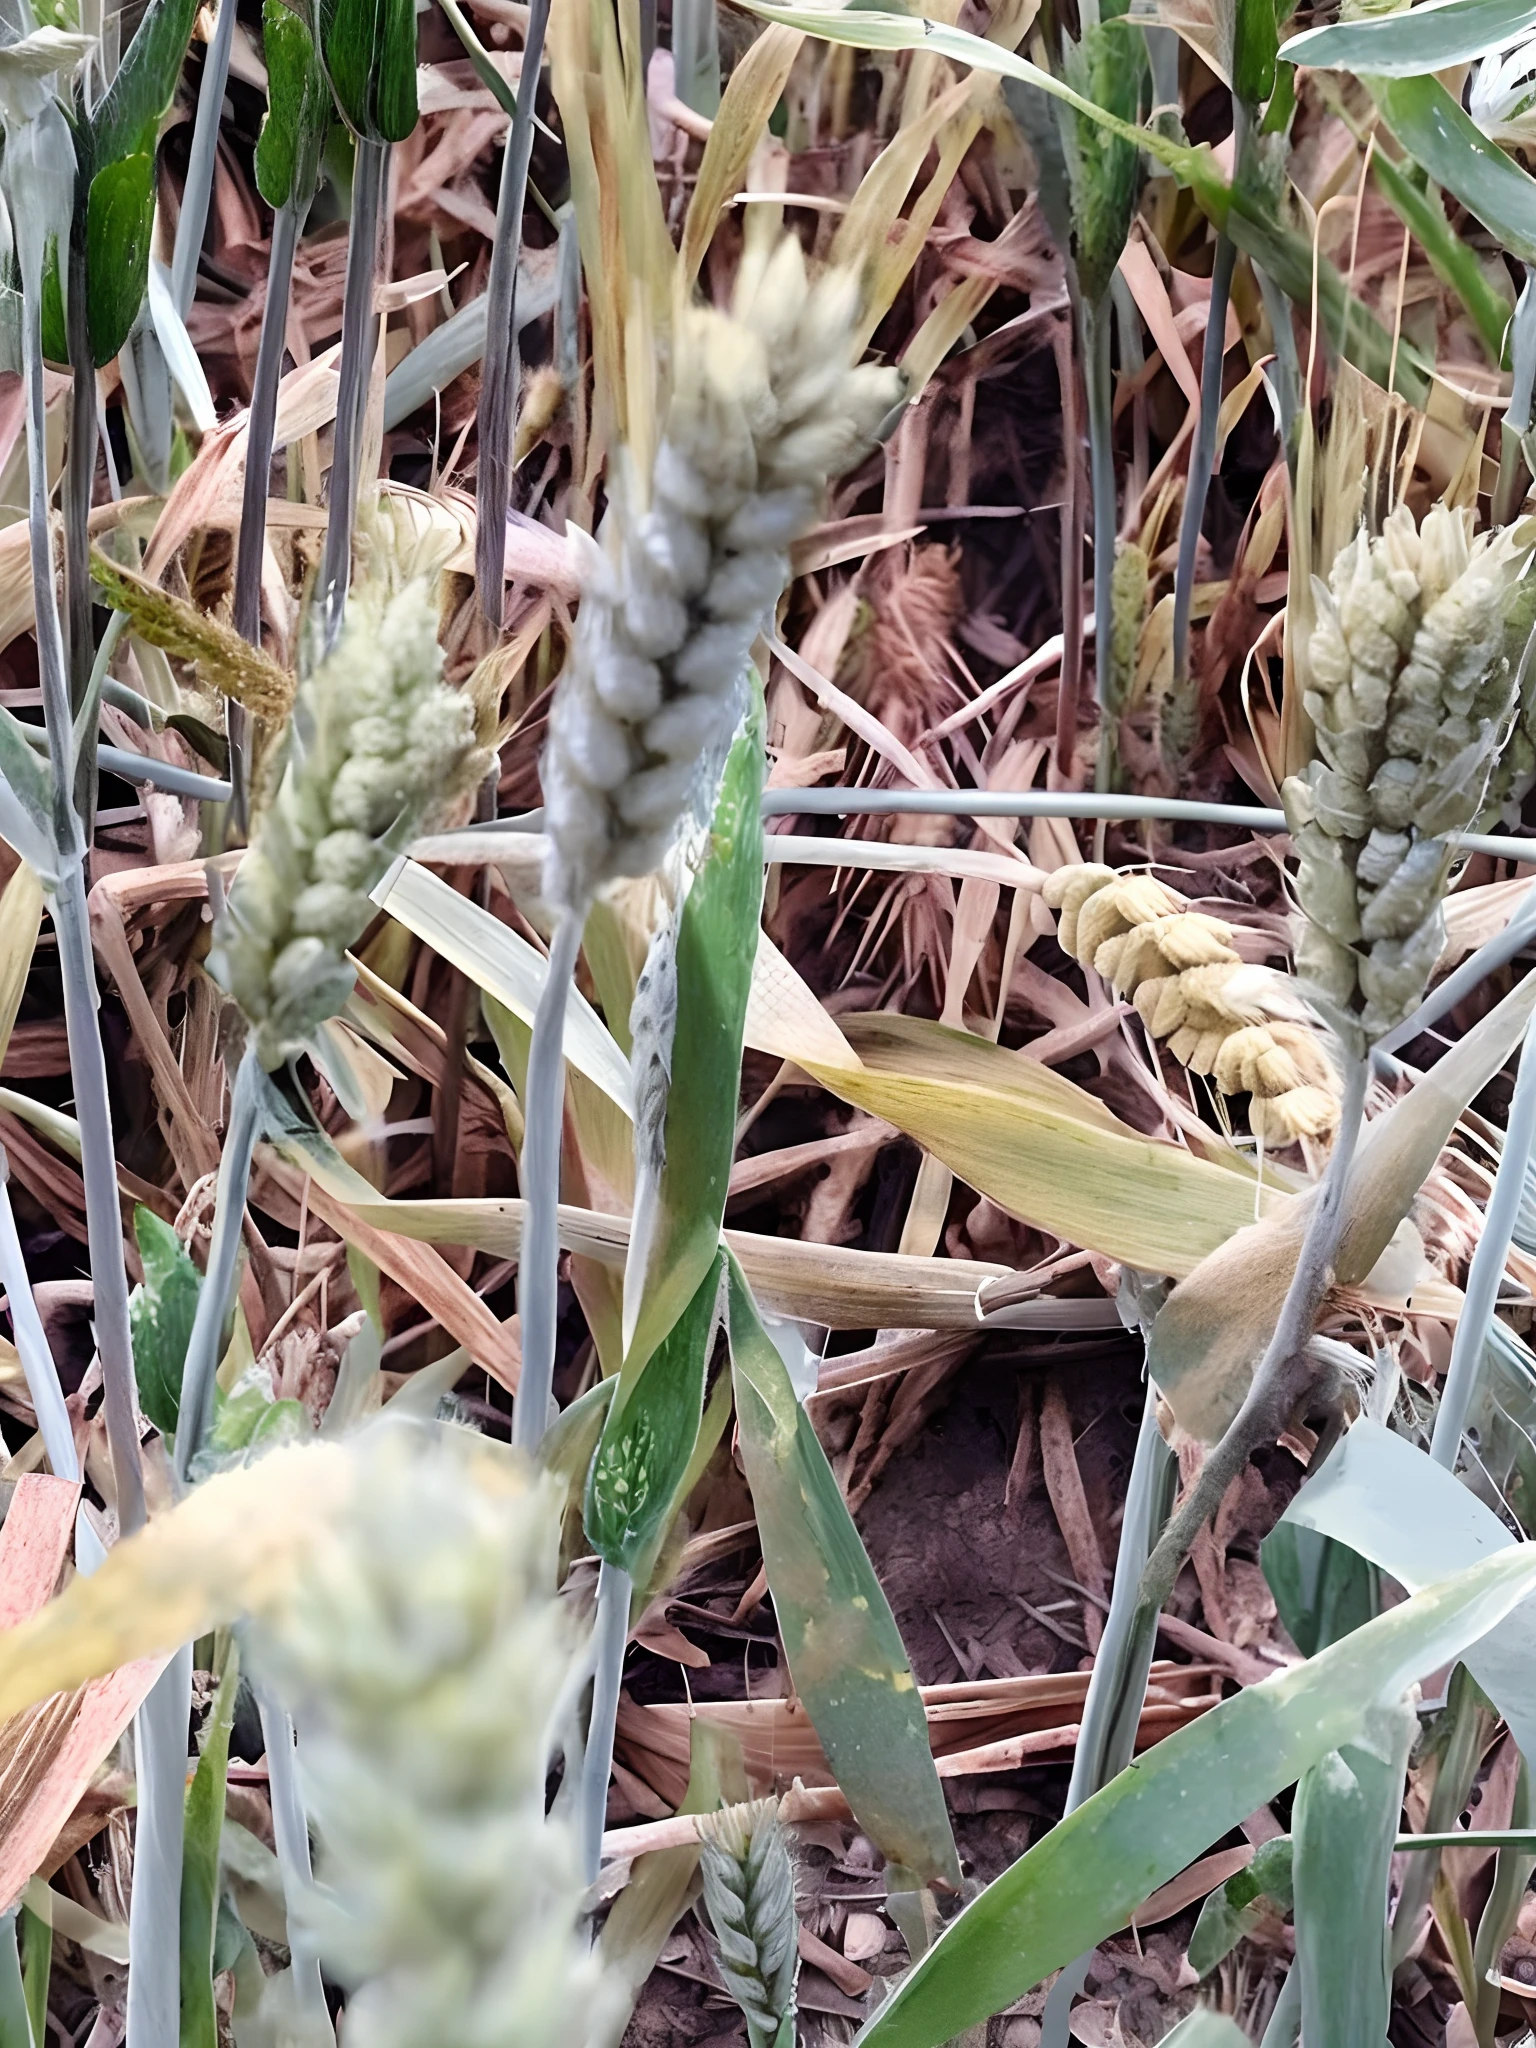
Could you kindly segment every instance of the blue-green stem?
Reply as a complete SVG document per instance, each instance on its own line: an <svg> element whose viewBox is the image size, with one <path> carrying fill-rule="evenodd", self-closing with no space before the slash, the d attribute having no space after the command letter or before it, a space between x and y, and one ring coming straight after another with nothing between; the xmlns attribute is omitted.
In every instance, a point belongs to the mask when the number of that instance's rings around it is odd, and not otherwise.
<svg viewBox="0 0 1536 2048"><path fill-rule="evenodd" d="M1109 790L1118 776L1118 719L1123 706L1116 701L1112 678L1112 626L1113 580L1118 524L1118 513L1113 438L1111 350L1112 323L1111 302L1107 295L1099 305L1083 305L1083 352L1087 399L1093 529L1094 607L1096 626L1096 687L1100 716L1100 729L1096 789Z"/></svg>
<svg viewBox="0 0 1536 2048"><path fill-rule="evenodd" d="M1493 2048L1501 2001L1501 1988L1497 1981L1498 1961L1505 1944L1517 1928L1519 1914L1536 1860L1536 1831L1531 1830L1532 1800L1528 1763L1521 1757L1510 1817L1515 1826L1500 1833L1493 1885L1479 1922L1474 1951L1474 1979L1478 1988L1474 2023L1481 2048Z"/></svg>
<svg viewBox="0 0 1536 2048"><path fill-rule="evenodd" d="M212 39L207 45L200 81L191 150L173 248L171 270L172 292L178 310L185 319L194 299L199 264L214 181L222 111L228 80L237 9L231 0L220 0Z"/></svg>
<svg viewBox="0 0 1536 2048"><path fill-rule="evenodd" d="M374 304L383 191L387 180L390 144L357 139L351 221L344 295L337 403L328 504L328 518L319 589L323 610L323 646L327 653L335 646L344 624L358 486L358 469L378 327Z"/></svg>
<svg viewBox="0 0 1536 2048"><path fill-rule="evenodd" d="M1208 315L1203 344L1199 418L1190 457L1181 520L1174 597L1172 640L1174 682L1176 686L1188 680L1188 647L1197 554L1216 455L1226 341L1226 325L1236 253L1235 245L1227 235L1219 234L1216 241Z"/></svg>
<svg viewBox="0 0 1536 2048"><path fill-rule="evenodd" d="M1502 421L1500 465L1492 503L1493 525L1504 526L1514 520L1529 473L1523 445L1532 423L1533 396L1536 392L1536 268L1527 264L1525 281L1511 325L1512 392Z"/></svg>
<svg viewBox="0 0 1536 2048"><path fill-rule="evenodd" d="M716 0L674 0L672 23L675 91L681 102L712 119L718 111L721 97L721 67Z"/></svg>
<svg viewBox="0 0 1536 2048"><path fill-rule="evenodd" d="M184 1485L188 1480L192 1462L212 1426L222 1330L233 1291L253 1152L260 1126L260 1066L253 1047L248 1044L237 1067L218 1177L215 1216L206 1269L183 1368L175 1446L175 1473Z"/></svg>
<svg viewBox="0 0 1536 2048"><path fill-rule="evenodd" d="M585 920L579 910L563 909L552 938L546 978L535 1017L527 1066L524 1142L520 1165L521 1192L528 1206L517 1282L523 1365L514 1404L513 1443L530 1454L536 1451L548 1424L555 1356L558 1288L558 1201L564 1090L563 1038L566 1006Z"/></svg>
<svg viewBox="0 0 1536 2048"><path fill-rule="evenodd" d="M136 1715L134 1738L137 1794L133 1882L129 1921L130 1958L127 1997L127 2038L134 2048L180 2048L180 1900L183 1854L185 1793L192 1672L192 1645L176 1650Z"/></svg>
<svg viewBox="0 0 1536 2048"><path fill-rule="evenodd" d="M74 799L73 723L61 624L58 612L49 523L41 321L42 247L38 226L13 205L22 275L22 325L29 483L29 536L39 674L52 774L55 871L48 885L57 942L76 1116L79 1126L97 1341L103 1377L103 1404L112 1462L120 1533L129 1534L141 1526L145 1515L123 1245L110 1107L85 885L84 837Z"/></svg>
<svg viewBox="0 0 1536 2048"><path fill-rule="evenodd" d="M1479 1762L1486 1725L1474 1683L1465 1665L1457 1665L1448 1684L1446 1709L1438 1730L1439 1756L1426 1814L1426 1827L1419 1844L1427 1853L1417 1854L1405 1868L1392 1921L1390 1963L1394 1971L1406 1958L1418 1940L1440 1866L1439 1850L1434 1840L1448 1833L1465 1806Z"/></svg>
<svg viewBox="0 0 1536 2048"><path fill-rule="evenodd" d="M1467 1420L1481 1376L1486 1345L1536 1139L1536 1025L1527 1028L1498 1171L1469 1270L1464 1301L1435 1420L1430 1456L1449 1471L1455 1468Z"/></svg>
<svg viewBox="0 0 1536 2048"><path fill-rule="evenodd" d="M1298 443L1296 430L1301 414L1302 374L1292 321L1291 303L1282 290L1258 264L1254 268L1275 344L1275 360L1266 373L1279 414L1282 440L1288 468L1293 477Z"/></svg>
<svg viewBox="0 0 1536 2048"><path fill-rule="evenodd" d="M536 101L550 0L531 0L515 108L504 151L495 236L487 285L487 336L477 428L478 448L476 574L479 603L486 618L499 633L504 619L506 524L511 491L513 415L518 383L519 361L515 302Z"/></svg>
<svg viewBox="0 0 1536 2048"><path fill-rule="evenodd" d="M293 265L302 223L299 209L291 203L276 209L273 221L265 305L253 379L234 584L233 624L250 645L260 646L261 583L266 531L266 516L278 394L282 371ZM230 777L237 824L244 830L247 820L249 718L242 705L229 703Z"/></svg>
<svg viewBox="0 0 1536 2048"><path fill-rule="evenodd" d="M1269 1342L1236 1417L1217 1444L1207 1453L1199 1476L1163 1531L1143 1573L1139 1599L1153 1617L1160 1612L1199 1532L1260 1444L1277 1436L1303 1385L1296 1384L1327 1291L1344 1218L1344 1196L1361 1129L1369 1068L1367 1060L1346 1048L1339 1122L1329 1160L1316 1193L1288 1289Z"/></svg>
<svg viewBox="0 0 1536 2048"><path fill-rule="evenodd" d="M1142 1610L1137 1597L1142 1572L1172 1509L1178 1474L1177 1460L1157 1425L1158 1392L1149 1380L1126 1498L1110 1605L1089 1682L1064 1810L1069 1814L1117 1775L1131 1761L1156 1640L1157 1615ZM1048 1999L1043 2018L1042 2048L1067 2048L1070 2005L1083 1988L1090 1957L1085 1956L1063 1970Z"/></svg>
<svg viewBox="0 0 1536 2048"><path fill-rule="evenodd" d="M212 777L123 748L103 744L98 747L98 761L102 770L113 774L136 786L145 786L181 796L214 803L228 802L231 795L231 784L222 778Z"/></svg>
<svg viewBox="0 0 1536 2048"><path fill-rule="evenodd" d="M284 1894L296 2005L308 2039L334 2042L334 2030L325 1996L318 1956L302 1927L302 1906L313 1881L307 1818L298 1781L293 1723L289 1715L264 1696L257 1699L268 1765L274 1839Z"/></svg>
<svg viewBox="0 0 1536 2048"><path fill-rule="evenodd" d="M14 1906L0 1917L0 2048L40 2048L33 2041L17 1938L18 1907Z"/></svg>
<svg viewBox="0 0 1536 2048"><path fill-rule="evenodd" d="M598 1877L609 1779L611 1771L617 1710L628 1632L633 1583L628 1572L605 1561L600 1568L596 1609L593 1696L581 1776L578 1829L585 1881L590 1885Z"/></svg>
<svg viewBox="0 0 1536 2048"><path fill-rule="evenodd" d="M15 1344L52 1472L61 1479L79 1480L80 1470L72 1427L51 1349L33 1296L9 1194L9 1170L4 1148L0 1146L0 1286L4 1287L13 1326Z"/></svg>

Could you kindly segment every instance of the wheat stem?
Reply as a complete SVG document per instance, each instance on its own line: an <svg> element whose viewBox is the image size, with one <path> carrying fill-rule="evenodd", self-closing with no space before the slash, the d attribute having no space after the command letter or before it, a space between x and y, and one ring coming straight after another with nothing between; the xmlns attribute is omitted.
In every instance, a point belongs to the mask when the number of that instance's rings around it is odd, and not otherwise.
<svg viewBox="0 0 1536 2048"><path fill-rule="evenodd" d="M95 1293L95 1319L120 1533L130 1534L142 1524L145 1514L114 1145L85 887L83 836L73 797L72 718L54 576L49 518L41 325L41 265L31 235L19 237L24 262L22 323L29 478L29 536L40 680L53 783L53 826L57 867L48 892L56 933L85 1194L88 1248Z"/></svg>
<svg viewBox="0 0 1536 2048"><path fill-rule="evenodd" d="M1430 1456L1448 1470L1454 1470L1483 1366L1485 1350L1536 1139L1536 1025L1527 1026L1500 1162L1467 1277L1465 1296L1435 1420Z"/></svg>
<svg viewBox="0 0 1536 2048"><path fill-rule="evenodd" d="M524 1143L520 1167L521 1190L528 1206L519 1269L519 1303L523 1366L514 1405L513 1442L530 1453L535 1452L547 1426L555 1357L558 1279L558 1191L564 1087L563 1041L566 1004L583 927L582 913L570 907L562 911L552 939L545 982L535 1017L527 1069Z"/></svg>
<svg viewBox="0 0 1536 2048"><path fill-rule="evenodd" d="M257 1702L268 1765L274 1839L284 1894L297 2008L317 2041L334 2041L335 2035L325 1996L318 1954L302 1923L302 1909L313 1880L308 1825L296 1769L294 1724L290 1715L259 1690Z"/></svg>
<svg viewBox="0 0 1536 2048"><path fill-rule="evenodd" d="M15 1344L53 1475L66 1480L79 1480L80 1471L73 1431L53 1356L35 1301L9 1195L9 1167L4 1148L0 1146L0 1277L11 1315Z"/></svg>
<svg viewBox="0 0 1536 2048"><path fill-rule="evenodd" d="M212 1425L221 1335L235 1276L252 1158L260 1124L260 1069L253 1043L248 1043L238 1065L220 1163L214 1223L205 1273L183 1368L174 1460L177 1478L185 1485L194 1458Z"/></svg>
<svg viewBox="0 0 1536 2048"><path fill-rule="evenodd" d="M496 630L501 629L505 594L506 522L511 490L512 414L517 394L519 359L516 302L520 248L533 136L535 107L550 0L531 0L514 113L506 141L486 298L486 345L478 420L476 579L481 610Z"/></svg>
<svg viewBox="0 0 1536 2048"><path fill-rule="evenodd" d="M377 318L374 308L382 198L388 172L390 144L358 138L356 146L351 223L344 294L341 349L327 528L320 580L324 623L323 648L328 654L338 641L345 617L358 486L357 470L376 344Z"/></svg>
<svg viewBox="0 0 1536 2048"><path fill-rule="evenodd" d="M1208 315L1203 344L1199 418L1190 458L1181 521L1175 584L1172 638L1174 687L1188 682L1188 648L1196 563L1206 506L1215 463L1225 355L1226 323L1236 252L1235 245L1225 233L1217 236Z"/></svg>
<svg viewBox="0 0 1536 2048"><path fill-rule="evenodd" d="M1158 1425L1158 1392L1149 1380L1128 1484L1110 1603L1084 1704L1064 1812L1072 1813L1130 1762L1156 1641L1158 1614L1143 1607L1137 1598L1141 1574L1172 1509L1179 1466ZM1072 2000L1083 1990L1092 1951L1065 1968L1048 1998L1042 2018L1041 2048L1068 2048L1068 2025Z"/></svg>
<svg viewBox="0 0 1536 2048"><path fill-rule="evenodd" d="M1294 1272L1272 1336L1241 1408L1219 1443L1208 1454L1197 1480L1166 1528L1142 1574L1139 1604L1155 1618L1169 1595L1195 1539L1257 1447L1276 1436L1311 1383L1312 1372L1304 1353L1330 1282L1332 1264L1344 1218L1344 1194L1363 1118L1368 1062L1346 1049L1340 1121L1329 1162L1316 1195Z"/></svg>
<svg viewBox="0 0 1536 2048"><path fill-rule="evenodd" d="M300 210L290 202L274 212L268 270L267 293L253 381L234 582L233 624L252 646L260 646L261 580L278 389L282 372L293 265L301 227ZM228 710L231 778L237 824L244 830L248 824L247 759L249 719L245 708L231 701Z"/></svg>
<svg viewBox="0 0 1536 2048"><path fill-rule="evenodd" d="M633 1582L628 1572L604 1560L600 1568L597 1599L592 1705L582 1767L577 1830L584 1878L588 1885L596 1881L601 1866L601 1848L623 1664L627 1644Z"/></svg>
<svg viewBox="0 0 1536 2048"><path fill-rule="evenodd" d="M1100 305L1083 304L1083 353L1087 396L1093 535L1094 614L1096 621L1112 621L1113 579L1118 522L1113 433L1111 347L1111 305L1108 297ZM1111 634L1107 628L1097 635L1096 687L1100 716L1100 729L1096 789L1110 789L1118 776L1118 706L1112 692Z"/></svg>
<svg viewBox="0 0 1536 2048"><path fill-rule="evenodd" d="M134 1718L137 1795L133 1880L129 1919L130 1954L127 1999L127 2038L137 2048L180 2048L180 1895L182 1874L188 1725L192 1678L192 1645L186 1644L174 1653Z"/></svg>

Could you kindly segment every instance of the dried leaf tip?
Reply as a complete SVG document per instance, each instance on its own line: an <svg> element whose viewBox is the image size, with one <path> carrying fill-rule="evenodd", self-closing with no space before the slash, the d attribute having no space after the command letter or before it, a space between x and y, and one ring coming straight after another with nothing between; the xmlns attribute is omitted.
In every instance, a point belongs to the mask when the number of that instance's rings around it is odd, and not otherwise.
<svg viewBox="0 0 1536 2048"><path fill-rule="evenodd" d="M1416 1007L1445 942L1441 903L1453 856L1446 837L1476 821L1515 706L1516 675L1506 645L1505 618L1536 538L1532 520L1474 538L1471 512L1436 503L1418 526L1406 505L1398 505L1374 538L1362 529L1334 560L1327 585L1316 582L1317 620L1306 649L1312 684L1303 699L1314 726L1318 757L1282 791L1297 857L1297 970L1341 1011L1356 1013L1368 1039L1382 1035Z"/></svg>
<svg viewBox="0 0 1536 2048"><path fill-rule="evenodd" d="M724 1810L701 1821L701 1873L705 1902L716 1937L721 1978L747 2019L752 2048L771 2048L786 2020L792 2021L798 1966L798 1928L794 1897L794 1868L776 1800L771 1798Z"/></svg>
<svg viewBox="0 0 1536 2048"><path fill-rule="evenodd" d="M572 532L584 588L571 655L556 695L542 768L549 853L545 893L563 907L579 907L606 881L656 869L685 817L705 814L740 708L752 642L771 618L788 576L790 546L818 517L827 481L861 455L903 388L899 372L855 363L859 292L853 274L834 270L811 283L798 242L787 235L769 252L744 256L731 312L687 308L674 330L670 406L649 478L620 450L609 481L609 504L599 541Z"/></svg>
<svg viewBox="0 0 1536 2048"><path fill-rule="evenodd" d="M1196 1073L1211 1075L1225 1094L1250 1094L1249 1121L1255 1135L1275 1146L1331 1136L1339 1121L1340 1087L1336 1071L1282 976L1245 963L1231 944L1232 929L1219 919L1190 910L1186 899L1148 874L1118 875L1108 867L1086 863L1057 870L1045 883L1044 900L1060 912L1058 935L1062 949L1112 983L1116 993L1129 996L1153 1037L1167 1040L1172 1055Z"/></svg>
<svg viewBox="0 0 1536 2048"><path fill-rule="evenodd" d="M354 979L344 957L375 914L370 893L408 838L478 780L489 758L475 743L473 707L465 696L444 686L430 585L417 581L387 597L366 587L353 594L345 636L299 688L277 786L260 817L216 934L208 965L256 1030L256 1049L263 1065L274 1069L345 1003Z"/></svg>

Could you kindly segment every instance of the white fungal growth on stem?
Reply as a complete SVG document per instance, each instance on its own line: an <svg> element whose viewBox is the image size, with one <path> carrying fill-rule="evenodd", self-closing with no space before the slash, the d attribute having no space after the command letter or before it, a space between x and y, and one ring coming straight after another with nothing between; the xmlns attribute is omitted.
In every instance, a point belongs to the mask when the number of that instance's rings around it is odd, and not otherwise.
<svg viewBox="0 0 1536 2048"><path fill-rule="evenodd" d="M253 1642L261 1675L291 1709L299 1730L301 1783L319 1842L318 1881L299 1911L329 1974L349 1988L345 2035L358 2048L496 2048L514 2037L523 2048L578 2048L609 2036L614 1990L579 1927L582 1888L572 1830L544 1810L551 1749L575 1704L586 1661L568 1609L556 1596L559 1498L518 1460L469 1432L384 1423L359 1438L351 1506Z"/></svg>
<svg viewBox="0 0 1536 2048"><path fill-rule="evenodd" d="M300 686L280 781L262 813L217 930L208 965L253 1025L261 1065L273 1069L344 1005L355 978L344 958L375 912L369 896L405 838L479 779L489 756L475 742L473 707L464 695L444 687L431 586L422 580L388 597L365 588L354 592L343 638Z"/></svg>
<svg viewBox="0 0 1536 2048"><path fill-rule="evenodd" d="M549 852L545 894L565 909L582 907L605 881L656 869L682 820L704 806L738 718L750 649L776 605L789 575L789 548L818 518L827 481L862 452L903 389L899 371L853 363L860 285L846 269L809 282L799 243L786 235L769 254L745 254L730 314L696 306L685 311L673 335L670 408L648 480L621 451L610 476L608 509L598 541L573 532L583 585L575 639L553 708L542 770Z"/></svg>

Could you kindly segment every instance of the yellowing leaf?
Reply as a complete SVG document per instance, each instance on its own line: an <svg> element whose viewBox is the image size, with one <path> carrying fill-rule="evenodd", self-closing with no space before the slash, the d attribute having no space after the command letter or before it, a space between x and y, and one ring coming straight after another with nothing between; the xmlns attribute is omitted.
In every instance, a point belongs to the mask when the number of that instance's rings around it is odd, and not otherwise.
<svg viewBox="0 0 1536 2048"><path fill-rule="evenodd" d="M261 1609L280 1595L302 1558L348 1497L353 1467L348 1452L336 1445L317 1442L274 1451L254 1464L225 1471L197 1487L181 1503L114 1547L95 1574L76 1577L64 1593L0 1637L0 1720L136 1659L160 1655L222 1623Z"/></svg>
<svg viewBox="0 0 1536 2048"><path fill-rule="evenodd" d="M833 1093L904 1130L964 1181L1014 1215L1077 1244L1141 1269L1182 1276L1252 1219L1255 1183L1221 1166L1135 1132L1085 1092L1043 1065L964 1033L911 1018L843 1018L844 1033L863 1064L857 1069L827 1065L802 1054L797 1062ZM1279 1210L1293 1198L1266 1188L1262 1206Z"/></svg>

